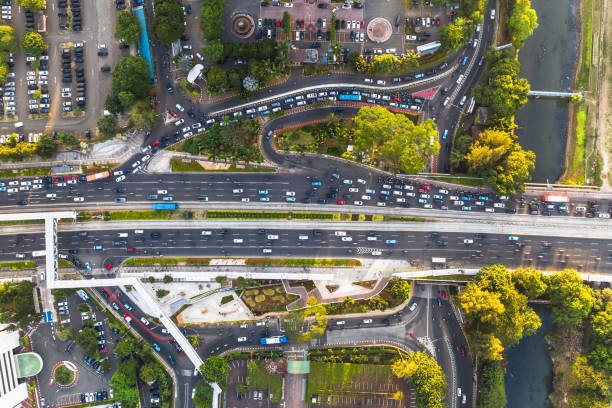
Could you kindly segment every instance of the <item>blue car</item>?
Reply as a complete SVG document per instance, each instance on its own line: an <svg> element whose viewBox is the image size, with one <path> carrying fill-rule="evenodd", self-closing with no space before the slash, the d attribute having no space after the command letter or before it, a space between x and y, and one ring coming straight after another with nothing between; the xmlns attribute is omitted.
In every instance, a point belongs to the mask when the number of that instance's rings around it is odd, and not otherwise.
<svg viewBox="0 0 612 408"><path fill-rule="evenodd" d="M471 201L472 198L468 196L463 196L462 195L461 200L466 201Z"/></svg>
<svg viewBox="0 0 612 408"><path fill-rule="evenodd" d="M385 244L389 245L393 245L397 243L398 242L394 239L389 239L385 241Z"/></svg>
<svg viewBox="0 0 612 408"><path fill-rule="evenodd" d="M168 355L168 359L172 366L176 365L175 364L175 362L172 356L170 355Z"/></svg>
<svg viewBox="0 0 612 408"><path fill-rule="evenodd" d="M471 206L462 206L461 209L463 211L471 211Z"/></svg>
<svg viewBox="0 0 612 408"><path fill-rule="evenodd" d="M162 351L161 350L159 346L155 343L153 343L152 347L158 352Z"/></svg>
<svg viewBox="0 0 612 408"><path fill-rule="evenodd" d="M92 270L91 264L88 262L86 262L85 265L88 271L91 272Z"/></svg>
<svg viewBox="0 0 612 408"><path fill-rule="evenodd" d="M296 198L294 197L285 197L286 202L295 202L296 200Z"/></svg>
<svg viewBox="0 0 612 408"><path fill-rule="evenodd" d="M173 201L173 197L171 196L165 196L167 197L163 197L162 200L165 201Z"/></svg>
<svg viewBox="0 0 612 408"><path fill-rule="evenodd" d="M259 197L259 201L262 202L269 202L270 200L270 198L266 196L262 196L264 197Z"/></svg>
<svg viewBox="0 0 612 408"><path fill-rule="evenodd" d="M311 184L313 187L317 187L322 186L322 182L320 181L312 181Z"/></svg>
<svg viewBox="0 0 612 408"><path fill-rule="evenodd" d="M263 190L258 190L258 194L262 195L266 195L269 194L269 190L265 189L261 189Z"/></svg>

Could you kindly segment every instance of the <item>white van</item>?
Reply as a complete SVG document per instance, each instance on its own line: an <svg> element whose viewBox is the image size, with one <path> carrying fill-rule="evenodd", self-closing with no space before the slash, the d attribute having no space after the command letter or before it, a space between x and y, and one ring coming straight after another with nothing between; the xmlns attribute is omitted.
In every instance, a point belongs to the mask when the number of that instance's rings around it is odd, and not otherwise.
<svg viewBox="0 0 612 408"><path fill-rule="evenodd" d="M335 236L346 236L346 232L344 231L335 231Z"/></svg>
<svg viewBox="0 0 612 408"><path fill-rule="evenodd" d="M478 39L474 39L473 43L473 47L474 49L477 48L479 40Z"/></svg>
<svg viewBox="0 0 612 408"><path fill-rule="evenodd" d="M494 9L492 9L490 14L491 18L491 20L495 20L495 16L496 10Z"/></svg>
<svg viewBox="0 0 612 408"><path fill-rule="evenodd" d="M299 41L299 33L300 32L296 31L295 36L296 37L295 40L298 41Z"/></svg>
<svg viewBox="0 0 612 408"><path fill-rule="evenodd" d="M459 105L462 106L465 104L467 97L465 94L460 101Z"/></svg>
<svg viewBox="0 0 612 408"><path fill-rule="evenodd" d="M238 244L239 244L243 243L243 239L241 238L235 238L234 240L233 238L233 243Z"/></svg>
<svg viewBox="0 0 612 408"><path fill-rule="evenodd" d="M147 326L149 325L149 321L143 317L141 317L140 320L143 324Z"/></svg>
<svg viewBox="0 0 612 408"><path fill-rule="evenodd" d="M270 240L278 240L279 238L279 236L277 235L269 234L268 236L267 234L267 239Z"/></svg>
<svg viewBox="0 0 612 408"><path fill-rule="evenodd" d="M204 230L206 231L202 231L201 234L201 235L205 236L209 236L212 235L212 231Z"/></svg>
<svg viewBox="0 0 612 408"><path fill-rule="evenodd" d="M459 75L459 76L456 82L458 84L459 84L463 81L464 77L464 75L463 74Z"/></svg>
<svg viewBox="0 0 612 408"><path fill-rule="evenodd" d="M134 233L137 234L143 234L144 232L144 230L135 230Z"/></svg>
<svg viewBox="0 0 612 408"><path fill-rule="evenodd" d="M310 238L306 235L299 235L298 238L300 240L307 240Z"/></svg>
<svg viewBox="0 0 612 408"><path fill-rule="evenodd" d="M610 218L610 214L608 213L599 213L599 218Z"/></svg>
<svg viewBox="0 0 612 408"><path fill-rule="evenodd" d="M128 233L124 232L125 233L118 233L118 237L121 238L126 238L128 237Z"/></svg>

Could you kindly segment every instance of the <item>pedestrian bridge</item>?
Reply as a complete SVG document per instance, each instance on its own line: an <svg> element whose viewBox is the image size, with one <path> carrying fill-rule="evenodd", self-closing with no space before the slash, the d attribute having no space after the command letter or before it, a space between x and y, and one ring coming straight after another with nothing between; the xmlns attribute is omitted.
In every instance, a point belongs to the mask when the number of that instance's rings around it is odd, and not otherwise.
<svg viewBox="0 0 612 408"><path fill-rule="evenodd" d="M571 92L561 92L539 91L532 91L534 90L530 91L528 95L531 96L553 97L571 97L575 95L579 95L583 97L584 97L584 93L583 91Z"/></svg>

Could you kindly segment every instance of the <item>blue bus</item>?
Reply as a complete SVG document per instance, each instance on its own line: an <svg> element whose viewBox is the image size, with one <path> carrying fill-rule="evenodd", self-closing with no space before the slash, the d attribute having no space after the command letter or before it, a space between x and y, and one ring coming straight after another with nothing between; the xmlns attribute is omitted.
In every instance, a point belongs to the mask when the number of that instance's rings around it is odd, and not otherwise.
<svg viewBox="0 0 612 408"><path fill-rule="evenodd" d="M361 96L360 95L350 94L340 94L338 97L339 100L359 101L361 100Z"/></svg>
<svg viewBox="0 0 612 408"><path fill-rule="evenodd" d="M178 208L178 204L174 203L155 203L157 204L152 204L152 209L155 210L174 210Z"/></svg>
<svg viewBox="0 0 612 408"><path fill-rule="evenodd" d="M264 345L275 344L286 343L287 341L287 337L285 336L274 336L270 337L262 337L260 340L260 344Z"/></svg>

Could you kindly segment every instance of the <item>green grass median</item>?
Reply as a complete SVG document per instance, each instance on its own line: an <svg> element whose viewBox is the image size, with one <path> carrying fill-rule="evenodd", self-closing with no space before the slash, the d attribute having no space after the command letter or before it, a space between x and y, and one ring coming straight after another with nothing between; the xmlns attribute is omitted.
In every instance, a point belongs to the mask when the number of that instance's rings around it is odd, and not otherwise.
<svg viewBox="0 0 612 408"><path fill-rule="evenodd" d="M183 161L182 159L178 159L174 158L171 163L172 172L276 172L275 168L247 166L249 165L240 166L235 164L231 164L228 169L207 169L202 166L199 162L194 160L188 161Z"/></svg>
<svg viewBox="0 0 612 408"><path fill-rule="evenodd" d="M206 216L210 219L289 219L312 220L332 220L334 217L334 213L297 212L277 212L255 211L224 211L208 210Z"/></svg>
<svg viewBox="0 0 612 408"><path fill-rule="evenodd" d="M361 262L356 259L311 259L289 258L250 258L246 260L246 266L313 266L317 267L326 266L361 266Z"/></svg>
<svg viewBox="0 0 612 408"><path fill-rule="evenodd" d="M35 269L36 267L36 263L32 261L21 261L17 262L6 262L0 263L0 270L7 270L5 269L14 270L18 270Z"/></svg>

